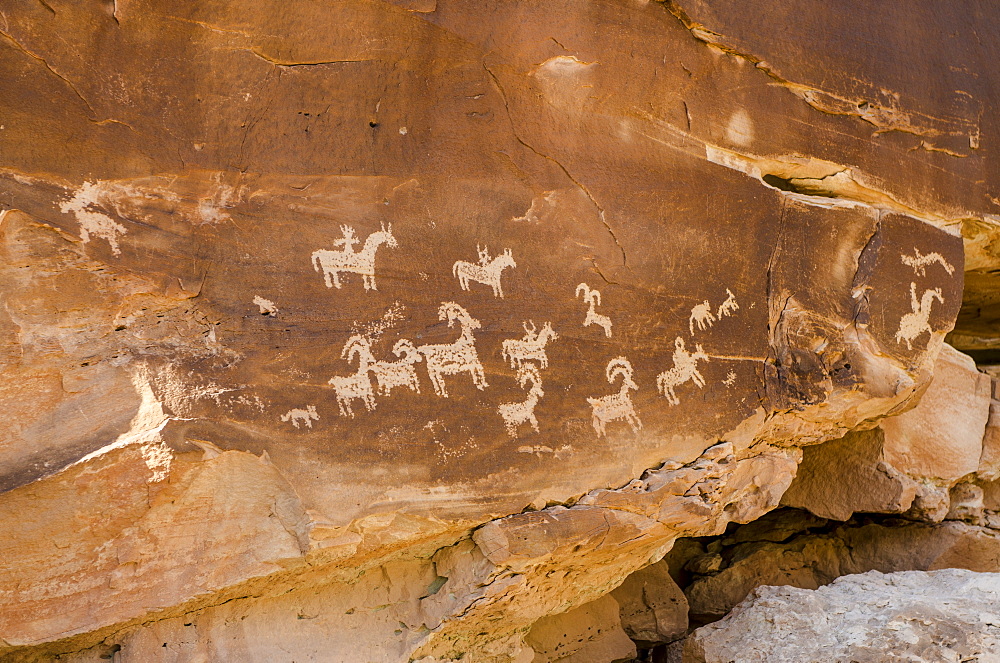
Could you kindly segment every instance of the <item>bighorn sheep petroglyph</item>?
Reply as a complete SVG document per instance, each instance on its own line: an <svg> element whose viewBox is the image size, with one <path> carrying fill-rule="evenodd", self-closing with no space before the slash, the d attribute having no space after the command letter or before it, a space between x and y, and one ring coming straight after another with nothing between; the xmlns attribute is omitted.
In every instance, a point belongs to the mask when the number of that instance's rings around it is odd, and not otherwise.
<svg viewBox="0 0 1000 663"><path fill-rule="evenodd" d="M576 296L579 297L582 292L584 301L588 302L589 306L583 325L584 326L595 325L603 327L606 337L610 338L612 334L612 321L608 317L596 312L596 306L601 305L601 294L597 289L592 290L586 283L580 283L576 288Z"/></svg>
<svg viewBox="0 0 1000 663"><path fill-rule="evenodd" d="M618 420L625 420L635 433L642 428L642 424L635 410L629 394L629 390L639 390L633 379L633 367L625 357L618 357L611 360L606 367L606 376L609 383L613 384L617 377L622 377L622 384L618 393L596 398L586 398L592 408L592 423L599 438L606 435L606 424Z"/></svg>
<svg viewBox="0 0 1000 663"><path fill-rule="evenodd" d="M530 423L535 432L539 431L538 422L534 413L534 409L538 402L544 395L542 384L538 369L534 364L526 364L518 368L518 378L519 384L523 389L529 381L531 385L526 400L522 402L504 403L498 407L498 411L505 423L506 430L511 437L516 439L518 435L517 430L519 426L525 423Z"/></svg>
<svg viewBox="0 0 1000 663"><path fill-rule="evenodd" d="M480 391L488 386L484 370L477 353L473 331L482 327L480 322L474 318L459 304L452 302L444 302L439 309L439 320L448 320L448 326L452 327L457 320L462 328L459 338L451 344L425 345L417 347L417 351L424 356L429 377L438 396L448 397L444 376L466 372L470 373L474 384Z"/></svg>

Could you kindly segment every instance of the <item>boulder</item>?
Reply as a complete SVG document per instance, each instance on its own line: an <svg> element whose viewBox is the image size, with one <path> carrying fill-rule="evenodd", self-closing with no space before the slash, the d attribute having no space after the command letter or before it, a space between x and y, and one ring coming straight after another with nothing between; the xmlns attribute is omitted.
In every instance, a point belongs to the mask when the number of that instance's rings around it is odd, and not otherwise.
<svg viewBox="0 0 1000 663"><path fill-rule="evenodd" d="M667 563L662 561L633 573L617 588L610 595L618 602L622 626L629 638L647 647L657 644L671 642L685 636L688 626L688 605L684 593L671 577Z"/></svg>
<svg viewBox="0 0 1000 663"><path fill-rule="evenodd" d="M687 640L683 659L692 663L799 663L803 661L850 661L872 663L893 660L933 663L964 660L995 661L1000 650L1000 632L995 625L1000 618L1000 574L950 569L927 572L914 571L885 574L876 571L841 577L829 585L814 590L766 586L759 588L724 619L696 630Z"/></svg>

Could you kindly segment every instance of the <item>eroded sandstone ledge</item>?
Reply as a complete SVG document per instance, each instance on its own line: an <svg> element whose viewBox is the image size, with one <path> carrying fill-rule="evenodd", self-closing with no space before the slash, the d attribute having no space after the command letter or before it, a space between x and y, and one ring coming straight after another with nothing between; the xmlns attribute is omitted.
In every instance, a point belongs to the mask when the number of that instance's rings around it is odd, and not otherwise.
<svg viewBox="0 0 1000 663"><path fill-rule="evenodd" d="M200 4L132 1L87 6L49 1L5 8L0 39L0 253L0 412L0 518L8 535L0 546L0 639L9 660L278 660L532 660L544 645L534 623L596 601L668 552L677 538L717 535L777 508L811 445L850 436L878 435L881 420L916 406L961 309L965 268L985 278L997 267L996 97L997 15L973 3L933 12L928 4L886 10L870 23L871 9L804 1L748 13L744 3L543 3L393 2ZM956 487L992 481L889 464L896 498L895 512L923 517L953 507ZM955 65L927 55L947 50Z"/></svg>

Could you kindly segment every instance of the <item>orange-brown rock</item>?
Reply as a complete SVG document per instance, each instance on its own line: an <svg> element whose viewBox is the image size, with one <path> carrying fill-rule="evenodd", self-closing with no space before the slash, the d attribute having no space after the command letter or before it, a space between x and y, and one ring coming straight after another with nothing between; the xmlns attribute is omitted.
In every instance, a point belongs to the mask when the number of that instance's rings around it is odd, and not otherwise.
<svg viewBox="0 0 1000 663"><path fill-rule="evenodd" d="M632 573L659 560L678 537L718 534L776 508L808 446L867 429L915 404L962 306L965 248L976 269L989 271L997 203L997 12L975 4L882 8L793 0L763 12L729 0L674 2L462 2L423 0L342 3L13 0L0 10L0 245L0 513L6 533L0 582L0 656L19 661L52 659L267 661L289 655L337 660L528 661L538 653L525 640L537 622L603 599Z"/></svg>

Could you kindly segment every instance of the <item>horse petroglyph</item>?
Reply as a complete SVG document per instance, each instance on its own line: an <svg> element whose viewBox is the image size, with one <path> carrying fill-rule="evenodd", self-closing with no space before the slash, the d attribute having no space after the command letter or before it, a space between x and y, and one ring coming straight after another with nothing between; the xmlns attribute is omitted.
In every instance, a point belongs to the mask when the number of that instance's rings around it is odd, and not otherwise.
<svg viewBox="0 0 1000 663"><path fill-rule="evenodd" d="M418 376L414 367L415 363L423 360L413 343L407 339L400 339L394 346L392 352L399 360L394 362L380 361L373 362L370 368L377 381L379 395L389 395L394 387L407 387L416 393L420 393Z"/></svg>
<svg viewBox="0 0 1000 663"><path fill-rule="evenodd" d="M535 432L539 431L538 423L533 410L544 394L538 368L531 364L527 364L518 368L518 380L521 387L525 388L530 381L531 385L526 400L522 402L504 403L498 406L498 411L504 421L508 433L513 439L518 437L517 430L519 426L525 423L530 423Z"/></svg>
<svg viewBox="0 0 1000 663"><path fill-rule="evenodd" d="M597 290L593 290L585 283L580 283L576 288L576 298L582 294L584 299L589 305L583 326L595 325L603 327L606 337L610 338L612 334L611 330L612 326L612 322L608 317L596 312L596 306L601 305L601 293Z"/></svg>
<svg viewBox="0 0 1000 663"><path fill-rule="evenodd" d="M715 317L720 320L724 317L728 317L734 314L740 307L736 301L735 296L728 287L726 290L728 296L726 300L719 306Z"/></svg>
<svg viewBox="0 0 1000 663"><path fill-rule="evenodd" d="M488 386L484 370L477 353L473 331L482 327L480 322L474 318L459 304L452 302L444 302L439 309L439 320L448 320L448 326L452 327L457 320L462 328L459 338L451 344L425 345L417 347L417 351L424 356L429 377L438 396L448 397L444 376L466 372L470 373L474 384L480 391Z"/></svg>
<svg viewBox="0 0 1000 663"><path fill-rule="evenodd" d="M916 293L916 284L911 282L911 304L912 312L902 315L899 328L895 336L896 343L905 341L909 350L912 350L912 341L925 332L932 334L933 332L929 324L929 318L934 298L942 304L944 301L941 289L926 290L918 301Z"/></svg>
<svg viewBox="0 0 1000 663"><path fill-rule="evenodd" d="M312 420L320 420L314 405L307 405L306 409L296 408L291 410L279 418L283 422L291 422L293 426L298 429L302 423L308 428L312 428Z"/></svg>
<svg viewBox="0 0 1000 663"><path fill-rule="evenodd" d="M932 252L924 255L915 247L913 256L901 255L901 262L912 267L915 273L921 276L925 276L925 269L932 264L937 263L941 265L949 275L953 274L955 269L939 252Z"/></svg>
<svg viewBox="0 0 1000 663"><path fill-rule="evenodd" d="M711 305L707 299L700 304L693 307L689 319L689 328L692 335L694 334L694 328L697 323L698 330L703 330L712 326L717 318L713 315Z"/></svg>
<svg viewBox="0 0 1000 663"><path fill-rule="evenodd" d="M592 423L599 438L605 436L606 424L618 420L625 420L636 433L642 428L642 424L635 410L629 394L629 390L639 390L633 379L633 367L625 357L618 357L611 360L606 367L606 376L609 383L613 385L616 378L621 376L622 382L619 392L598 398L586 398L592 409Z"/></svg>
<svg viewBox="0 0 1000 663"><path fill-rule="evenodd" d="M395 249L398 245L392 233L390 224L368 236L361 251L355 252L353 246L359 242L352 227L344 225L340 227L344 236L334 242L334 246L342 246L343 250L337 251L322 249L313 252L312 261L316 271L322 271L327 287L341 288L340 276L341 272L361 274L365 290L376 290L375 271L375 256L378 248L383 244Z"/></svg>
<svg viewBox="0 0 1000 663"><path fill-rule="evenodd" d="M680 402L675 393L675 388L690 380L701 389L705 384L705 380L697 368L697 361L708 361L709 358L699 343L693 353L686 350L684 340L678 336L675 340L675 349L673 353L674 366L657 376L657 388L668 400L671 405L676 405Z"/></svg>
<svg viewBox="0 0 1000 663"><path fill-rule="evenodd" d="M491 286L495 297L504 298L501 284L501 276L504 269L517 267L510 249L505 249L503 253L491 259L487 247L477 247L479 258L479 264L462 261L455 262L453 266L453 273L458 279L462 289L468 291L470 280Z"/></svg>
<svg viewBox="0 0 1000 663"><path fill-rule="evenodd" d="M370 347L370 341L365 337L358 334L349 338L341 354L342 359L346 358L350 364L357 355L359 362L359 368L354 375L332 377L328 383L334 387L341 416L354 417L350 402L355 399L361 399L369 412L376 407L375 397L368 373L374 361Z"/></svg>
<svg viewBox="0 0 1000 663"><path fill-rule="evenodd" d="M504 359L510 362L511 368L520 368L524 362L533 361L539 362L541 368L548 368L548 359L544 348L550 340L556 340L560 337L553 329L550 322L543 323L542 331L538 332L532 320L527 323L522 323L526 333L522 339L508 339L503 341L502 348L502 354ZM530 322L531 328L527 327Z"/></svg>

